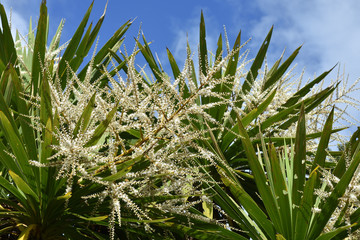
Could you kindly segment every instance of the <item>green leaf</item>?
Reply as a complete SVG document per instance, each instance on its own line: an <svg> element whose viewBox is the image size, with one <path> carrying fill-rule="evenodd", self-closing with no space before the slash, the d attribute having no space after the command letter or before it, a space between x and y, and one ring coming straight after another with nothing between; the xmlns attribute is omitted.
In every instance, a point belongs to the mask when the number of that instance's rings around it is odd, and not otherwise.
<svg viewBox="0 0 360 240"><path fill-rule="evenodd" d="M19 240L26 240L30 239L31 235L30 234L32 230L37 228L38 227L37 224L31 224L25 228L21 233L18 239Z"/></svg>
<svg viewBox="0 0 360 240"><path fill-rule="evenodd" d="M298 120L298 116L297 115L300 110L302 103L306 106L305 112L309 112L312 109L317 106L333 92L335 88L334 87L330 87L326 89L325 89L319 93L312 96L308 98L303 101L281 111L265 120L261 123L261 130L263 131L269 127L274 126L274 124L284 120L288 119L290 120L288 120L280 126L277 128L285 129L289 127L290 125ZM259 127L257 126L255 127L249 131L249 136L255 136L259 131ZM296 115L293 117L289 119L289 117L290 113Z"/></svg>
<svg viewBox="0 0 360 240"><path fill-rule="evenodd" d="M6 179L4 177L0 176L0 185L2 189L4 189L11 194L20 202L26 202L24 195L11 183Z"/></svg>
<svg viewBox="0 0 360 240"><path fill-rule="evenodd" d="M325 123L320 140L315 157L312 167L312 170L314 170L317 166L324 167L325 161L327 154L326 150L327 150L330 138L330 136L332 132L332 126L334 114L334 107L333 107Z"/></svg>
<svg viewBox="0 0 360 240"><path fill-rule="evenodd" d="M305 163L306 157L306 130L305 121L304 104L301 105L300 113L297 126L296 135L295 145L294 168L294 175L292 195L292 203L299 207L301 198L301 192L303 192L304 185L305 181L306 167Z"/></svg>
<svg viewBox="0 0 360 240"><path fill-rule="evenodd" d="M78 47L74 56L69 63L70 67L73 71L77 70L81 64L84 58L87 54L86 49L91 32L92 24L91 22L87 30L84 35Z"/></svg>
<svg viewBox="0 0 360 240"><path fill-rule="evenodd" d="M345 145L345 149L333 172L334 176L341 178L345 171L347 167L346 166L346 159L349 155L352 156L353 156L360 142L360 127L358 127L358 128L353 134L350 139L349 143Z"/></svg>
<svg viewBox="0 0 360 240"><path fill-rule="evenodd" d="M159 68L147 42L144 35L142 35L144 44L143 46L136 38L135 41L137 42L137 46L138 46L145 59L148 63L150 68L154 75L157 81L162 82L162 77L161 75L163 71Z"/></svg>
<svg viewBox="0 0 360 240"><path fill-rule="evenodd" d="M50 88L46 74L44 74L44 77L41 83L41 90L40 97L41 95L40 114L40 120L42 123L42 124L46 125L49 118L52 120L52 104Z"/></svg>
<svg viewBox="0 0 360 240"><path fill-rule="evenodd" d="M39 17L37 29L35 41L33 53L32 66L31 80L31 84L33 92L33 95L37 95L37 94L42 76L42 71L41 66L44 65L45 54L46 50L47 30L47 11L46 2L42 1L40 8L40 17Z"/></svg>
<svg viewBox="0 0 360 240"><path fill-rule="evenodd" d="M11 110L6 102L6 101L2 93L0 91L0 109L9 121L17 136L20 137L20 135L18 131L17 126L14 119L12 113L11 115ZM6 75L6 78L10 80L11 76L11 67L10 65L8 69L4 71L3 76ZM5 78L0 79L3 80L5 80Z"/></svg>
<svg viewBox="0 0 360 240"><path fill-rule="evenodd" d="M296 217L295 226L294 239L306 239L309 229L310 225L309 227L310 220L313 214L314 198L314 193L316 182L318 177L317 168L315 168L311 173L309 178L305 185L303 194L300 205L298 209Z"/></svg>
<svg viewBox="0 0 360 240"><path fill-rule="evenodd" d="M95 72L91 75L93 76L90 82L92 82L103 75L103 70L104 66L106 68L110 62L109 54L110 55L111 55L111 51L115 52L119 49L121 44L122 44L123 40L121 39L126 32L129 28L132 23L133 22L127 21L126 23L122 25L97 53L94 58L93 61L92 65L95 66ZM85 67L79 72L78 76L80 80L84 80L90 63L89 63L85 65ZM104 63L107 62L106 64Z"/></svg>
<svg viewBox="0 0 360 240"><path fill-rule="evenodd" d="M168 58L171 66L172 72L173 70L174 79L177 79L181 73L175 59L169 49L167 47L167 52Z"/></svg>
<svg viewBox="0 0 360 240"><path fill-rule="evenodd" d="M355 153L349 166L343 175L338 182L328 198L326 198L326 202L321 207L321 214L318 214L314 220L314 224L310 232L310 238L313 239L321 234L322 229L324 228L330 218L332 214L338 206L340 199L344 194L349 184L352 179L355 172L359 165L360 161L360 152L358 147Z"/></svg>
<svg viewBox="0 0 360 240"><path fill-rule="evenodd" d="M238 34L233 47L232 52L234 52L234 55L230 58L226 68L225 75L226 76L230 76L233 78L234 78L236 73L239 57L241 34L241 30ZM233 88L228 89L229 87L229 86L227 87L223 87L222 90L227 91L231 91L232 89Z"/></svg>
<svg viewBox="0 0 360 240"><path fill-rule="evenodd" d="M310 91L313 86L318 83L322 81L335 67L334 65L334 67L330 69L331 70L325 72L315 79L309 83L307 84L294 94L293 95L293 96L284 103L281 108L286 108L291 106L295 104Z"/></svg>
<svg viewBox="0 0 360 240"><path fill-rule="evenodd" d="M215 63L218 62L220 62L222 59L222 51L223 53L222 44L223 46L222 40L222 36L220 33L217 44L217 48L215 56ZM219 79L221 78L222 74L222 68L221 68L214 74L214 78Z"/></svg>
<svg viewBox="0 0 360 240"><path fill-rule="evenodd" d="M331 95L338 85L338 83L336 86L332 86L327 88L320 92L316 94L309 98L313 100L312 101L308 101L309 99L304 100L304 103L306 103L305 113L309 113L312 110L318 106L326 99ZM278 128L282 129L286 129L290 127L292 123L294 123L297 119L297 117L296 116L291 118L284 123L279 126Z"/></svg>
<svg viewBox="0 0 360 240"><path fill-rule="evenodd" d="M9 227L4 227L1 229L0 230L0 235L1 235L9 234L14 231L16 227L14 226L7 226ZM4 217L6 217L5 215Z"/></svg>
<svg viewBox="0 0 360 240"><path fill-rule="evenodd" d="M10 73L12 82L14 83L14 91L13 91L15 102L19 115L18 117L20 124L22 132L23 140L27 150L30 159L35 160L38 158L34 132L33 128L31 126L31 120L25 116L29 116L29 110L25 101L21 96L23 92L23 88L20 80L17 74L15 69L9 64L8 69ZM13 119L8 117L11 115L7 115L8 119ZM15 172L19 175L21 173Z"/></svg>
<svg viewBox="0 0 360 240"><path fill-rule="evenodd" d="M187 85L186 84L185 79L182 77L181 76L181 73L175 59L169 49L167 47L167 53L168 57L172 70L174 77L174 79L179 79L177 78L181 77L178 85L180 92L183 96L183 98L188 98L190 95L190 93Z"/></svg>
<svg viewBox="0 0 360 240"><path fill-rule="evenodd" d="M254 60L250 69L242 86L242 91L243 93L247 93L251 88L251 86L254 81L257 77L258 76L258 72L262 65L266 55L270 42L272 34L273 29L273 25L270 30L262 44ZM241 107L242 102L240 103L236 103L236 106Z"/></svg>
<svg viewBox="0 0 360 240"><path fill-rule="evenodd" d="M51 156L52 148L51 149L52 139L53 134L52 136L53 129L52 122L50 118L48 118L43 136L43 141L41 145L41 156L40 161L41 163L45 163L47 162L47 158Z"/></svg>
<svg viewBox="0 0 360 240"><path fill-rule="evenodd" d="M275 231L274 227L270 221L268 219L266 214L259 208L257 204L251 197L242 187L241 185L236 183L227 176L225 176L220 170L219 172L222 176L221 180L222 180L225 185L225 186L229 187L230 190L234 197L244 208L249 214L251 218L255 221L258 226L263 230L266 235L268 239L273 239L275 235Z"/></svg>
<svg viewBox="0 0 360 240"><path fill-rule="evenodd" d="M269 139L270 138L265 138L264 140L266 143L271 142L276 146L283 146L284 142L288 145L295 141L295 137L272 137ZM306 135L306 139L309 140L320 138L322 133L323 133L321 130L320 132L308 134ZM343 128L335 129L331 130L331 134L334 133L339 132L348 128L345 128L347 127ZM255 145L261 143L261 139L256 139L252 140L253 145ZM340 154L341 156L341 153L337 151L330 151L328 152L334 154L338 155Z"/></svg>
<svg viewBox="0 0 360 240"><path fill-rule="evenodd" d="M268 97L256 108L251 111L242 118L242 123L245 128L261 114L263 113L270 104L276 94L276 90L274 90L274 91L270 93ZM232 129L225 134L222 141L221 148L223 151L235 140L236 136L236 135L231 132L238 133L239 133L239 129L237 124Z"/></svg>
<svg viewBox="0 0 360 240"><path fill-rule="evenodd" d="M82 216L78 214L74 213L72 213L70 214L80 218L81 219L88 221L99 222L104 220L108 218L108 215L102 216L92 217L88 217Z"/></svg>
<svg viewBox="0 0 360 240"><path fill-rule="evenodd" d="M117 102L115 107L110 111L106 117L106 119L99 124L95 130L93 135L89 141L84 145L84 147L88 147L96 145L97 143L103 135L110 123L114 116L117 111L119 102Z"/></svg>
<svg viewBox="0 0 360 240"><path fill-rule="evenodd" d="M134 158L126 161L117 166L118 170L117 170L118 172L114 174L103 178L102 180L105 181L115 181L123 177L125 174L129 172L134 164L139 162L140 161L144 159L143 156L139 156L139 157Z"/></svg>
<svg viewBox="0 0 360 240"><path fill-rule="evenodd" d="M6 167L7 170L11 170L17 173L17 174L21 174L21 171L19 167L12 157L8 154L6 153L8 150L2 142L1 140L0 143L0 160L2 165Z"/></svg>
<svg viewBox="0 0 360 240"><path fill-rule="evenodd" d="M88 103L78 121L73 132L73 136L76 137L81 127L81 133L84 133L86 130L90 121L91 116L92 112L95 107L95 101L96 93L94 93Z"/></svg>
<svg viewBox="0 0 360 240"><path fill-rule="evenodd" d="M24 147L21 141L16 133L14 129L11 125L8 119L2 111L0 111L0 124L7 140L9 143L16 158L16 162L18 165L21 172L21 176L25 178L32 176L33 176L30 165L29 164L29 159Z"/></svg>
<svg viewBox="0 0 360 240"><path fill-rule="evenodd" d="M62 89L65 89L67 83L65 82L66 77L65 72L66 74L66 62L71 62L77 50L87 23L93 6L93 2L92 2L82 20L80 24L71 39L59 63L59 67L58 71L59 73L59 77L62 79L61 84Z"/></svg>
<svg viewBox="0 0 360 240"><path fill-rule="evenodd" d="M207 217L211 219L213 219L213 204L209 202L205 201L202 201L203 214Z"/></svg>
<svg viewBox="0 0 360 240"><path fill-rule="evenodd" d="M204 227L205 229L197 229L197 226L191 227L186 226L181 224L177 224L172 222L166 222L159 225L162 227L166 227L170 228L171 231L179 232L183 234L185 234L193 238L201 240L213 239L224 240L231 240L236 239L241 240L245 240L248 239L240 235L216 225L208 225L206 229L206 224Z"/></svg>
<svg viewBox="0 0 360 240"><path fill-rule="evenodd" d="M272 190L274 195L276 196L277 206L278 204L282 225L284 230L282 233L286 238L290 239L292 235L292 218L291 220L292 214L292 207L291 202L289 198L289 190L285 182L285 181L289 179L283 172L280 165L279 159L277 158L277 154L275 148L272 144L269 144L269 153L271 169L268 169L267 172L268 178L272 178L272 182L271 180L269 184L273 184ZM265 144L263 142L263 152L267 151L266 150ZM266 154L265 157L266 159Z"/></svg>
<svg viewBox="0 0 360 240"><path fill-rule="evenodd" d="M325 240L332 239L338 235L339 234L350 228L354 227L354 226L358 225L358 223L354 223L354 224L341 227L335 229L335 230L322 234L314 240Z"/></svg>
<svg viewBox="0 0 360 240"><path fill-rule="evenodd" d="M236 220L242 230L247 231L247 234L253 239L264 239L265 237L258 225L250 218L243 208L234 201L230 196L230 195L225 192L225 190L216 183L211 186L207 184L209 188L208 189L209 194L211 194L215 204L221 207L221 209L227 213L230 218ZM209 172L207 172L209 179L213 180Z"/></svg>
<svg viewBox="0 0 360 240"><path fill-rule="evenodd" d="M276 240L286 240L286 238L282 237L284 236L280 234L276 234Z"/></svg>
<svg viewBox="0 0 360 240"><path fill-rule="evenodd" d="M280 232L282 228L279 212L276 202L268 184L268 181L265 175L263 167L258 160L255 151L248 135L243 125L242 126L242 121L239 115L237 115L238 120L237 122L239 126L239 132L241 139L242 144L246 154L252 172L261 197L271 220L272 220L276 230Z"/></svg>
<svg viewBox="0 0 360 240"><path fill-rule="evenodd" d="M169 200L180 199L185 199L190 197L192 195L158 195L160 196L155 196L143 197L135 198L133 199L134 203L145 204L150 203L151 206L151 203L159 203L164 202Z"/></svg>
<svg viewBox="0 0 360 240"><path fill-rule="evenodd" d="M200 53L199 51L200 56L199 57L200 61L200 65L201 73L205 76L207 76L208 62L208 54L206 40L206 34L205 23L203 13L201 10L200 29L200 41L199 39L200 47Z"/></svg>
<svg viewBox="0 0 360 240"><path fill-rule="evenodd" d="M301 46L297 48L289 57L274 73L270 74L269 75L264 85L264 89L268 89L270 87L276 82L281 79L281 78L293 61L299 52L301 48Z"/></svg>
<svg viewBox="0 0 360 240"><path fill-rule="evenodd" d="M71 198L72 194L72 192L70 192L66 193L66 194L62 196L59 196L55 199L58 200L67 200Z"/></svg>
<svg viewBox="0 0 360 240"><path fill-rule="evenodd" d="M143 220L127 218L121 218L121 221L127 222L142 223L160 223L172 220L173 219L175 218L173 217L168 218L155 219L147 220Z"/></svg>
<svg viewBox="0 0 360 240"><path fill-rule="evenodd" d="M73 70L77 70L80 66L84 59L88 54L88 53L92 46L96 38L104 20L105 16L105 10L103 14L100 18L96 24L93 30L91 32L92 22L90 25L79 45L79 46L76 52L75 56L70 63L70 65ZM106 11L106 6L105 9Z"/></svg>
<svg viewBox="0 0 360 240"><path fill-rule="evenodd" d="M240 43L241 35L241 31L240 31L236 39L232 50L233 56L229 59L225 72L225 77L229 78L228 82L226 83L222 83L214 89L212 90L216 92L217 92L221 94L223 98L228 99L230 99L232 95L233 90L233 86L235 79L236 72L239 59ZM224 114L228 107L229 106L225 104L221 104L221 105L211 109L210 114L214 117L219 121L223 118ZM211 103L218 102L220 99L216 97L212 97L209 99L209 103ZM218 131L216 131L215 133L216 137L218 135Z"/></svg>
<svg viewBox="0 0 360 240"><path fill-rule="evenodd" d="M12 171L10 169L9 173L11 177L15 183L18 188L24 193L30 195L35 198L38 202L39 200L39 199L35 192L31 189L27 183L18 175Z"/></svg>
<svg viewBox="0 0 360 240"><path fill-rule="evenodd" d="M61 35L61 31L64 25L64 20L63 18L60 22L60 23L49 46L49 49L58 49L59 47L60 42L59 40ZM29 29L31 32L31 27ZM30 23L31 25L31 20Z"/></svg>
<svg viewBox="0 0 360 240"><path fill-rule="evenodd" d="M10 27L8 21L4 7L1 3L0 5L0 13L2 28L0 32L0 37L1 41L0 48L0 74L5 69L5 65L6 65L11 62L14 66L15 65L17 58L16 50L12 36Z"/></svg>

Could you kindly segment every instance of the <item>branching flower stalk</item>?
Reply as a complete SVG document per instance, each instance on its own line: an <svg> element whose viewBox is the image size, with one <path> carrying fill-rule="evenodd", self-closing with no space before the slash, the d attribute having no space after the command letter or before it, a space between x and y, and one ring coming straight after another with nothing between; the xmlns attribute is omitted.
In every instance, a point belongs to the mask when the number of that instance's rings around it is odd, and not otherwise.
<svg viewBox="0 0 360 240"><path fill-rule="evenodd" d="M123 56L126 64L126 76L122 78L120 70L114 75L110 73L118 66L109 67L94 64L96 47L83 79L67 62L65 89L61 85L62 80L57 71L61 57L60 53L66 46L58 46L63 23L61 23L53 42L47 49L44 63L39 63L49 85L49 96L51 100L51 122L54 126L51 134L55 140L51 146L53 153L44 164L33 160L34 165L42 167L57 167L57 178L67 178L66 193L71 193L74 183L83 186L92 184L100 186L100 190L94 194L83 196L84 200L97 199L99 207L106 198L110 198L109 224L111 240L115 235L115 224L121 225L122 214L151 222L156 217L150 213L152 209L189 216L194 216L187 210L201 202L205 192L203 185L211 186L213 183L202 170L219 164L227 167L233 174L236 170L229 166L229 160L201 143L209 140L209 134L213 142L220 140L229 132L237 137L230 145L242 137L231 128L236 124L231 115L235 112L241 116L246 116L249 112L257 109L272 92L276 91L274 98L264 111L245 127L249 130L255 128L284 109L283 105L302 87L301 80L303 75L294 80L293 68L282 75L281 79L265 90L264 88L271 72L266 63L264 69L259 69L257 77L251 81L249 90L243 92L241 87L244 83L249 72L248 65L252 62L247 60L248 50L237 59L234 76L225 76L226 69L246 43L231 50L225 32L227 54L223 59L204 59L207 66L199 66L199 70L206 68L206 75L200 70L197 83L193 83L192 55L188 47L184 68L176 79L172 79L164 72L157 72L157 79L153 82L148 82L144 69L139 73L135 66L135 58L139 51L136 47L130 56ZM354 85L349 88L341 88L338 92L334 92L321 104L307 113L307 133L315 133L323 127L326 118L334 104L345 103L357 108L360 102L348 95L357 90ZM33 42L28 42L25 51L21 46L21 41L17 40L17 44L20 72L22 79L31 79L30 66L27 61L33 50ZM299 113L293 113L262 132L264 136L269 134L273 137L295 137L296 122L284 129L277 128L282 124ZM358 192L359 172L348 190L348 198L343 201L359 206L353 195ZM40 112L41 100L40 96L29 96L29 91L25 91L22 96L27 102L31 102L35 111ZM39 117L28 116L39 136L48 129ZM210 110L225 107L225 113L219 119L209 114ZM322 82L317 87L313 87L304 99L322 91ZM334 111L336 118L341 119L347 113L338 108ZM309 141L307 147L309 152L314 152L317 146L315 141ZM138 204L138 199L154 198L154 201ZM214 90L218 85L224 86L224 92ZM24 89L30 90L28 81L23 81ZM213 98L217 101L204 103L204 98ZM208 131L219 131L216 137ZM196 128L199 123L209 128ZM185 88L189 90L189 96L184 96ZM118 61L107 54L111 62ZM101 76L94 73L101 68ZM332 140L339 141L339 137L332 136ZM29 35L34 38L34 33L30 31ZM220 213L224 210L217 206ZM220 70L221 76L215 76ZM230 128L225 124L232 123ZM337 78L334 84L341 80ZM151 225L145 224L148 229Z"/></svg>
<svg viewBox="0 0 360 240"><path fill-rule="evenodd" d="M201 188L203 182L211 183L202 172L197 160L202 158L211 165L215 164L213 153L197 144L195 140L204 138L205 130L194 129L188 122L193 120L192 114L201 115L204 120L215 124L218 122L203 110L214 106L208 105L197 106L195 99L204 96L220 96L212 92L212 88L217 84L228 81L228 78L217 79L212 76L232 57L233 52L226 58L217 63L188 98L184 98L177 89L177 82L171 84L169 76L163 75L161 81L150 84L135 70L134 63L136 51L127 60L127 80L118 75L118 80L111 77L107 69L103 69L104 75L91 83L93 65L90 64L84 81L80 81L68 64L66 89L62 90L59 77L55 75L55 82L50 78L51 74L45 63L42 71L47 72L53 114L59 123L52 134L57 140L58 144L52 146L54 153L45 164L33 161L32 163L40 167L58 166L57 178L66 178L68 183L66 194L72 191L73 180L76 176L82 179L103 186L103 191L89 196L82 196L86 199L99 198L102 202L105 195L112 199L110 215L110 234L114 236L115 215L121 225L120 208L129 208L140 219L153 219L147 213L146 207L157 208L162 211L188 215L187 209L198 203L197 197L191 203L189 196L201 196L204 194ZM154 204L137 205L133 199L153 196L175 196L168 200ZM37 130L47 129L38 119L32 119ZM100 81L105 76L109 82L109 86L100 88ZM183 76L190 78L187 74L191 65L184 67ZM105 128L95 141L94 136L98 134L101 127ZM85 121L84 114L91 114ZM40 106L35 98L34 106ZM217 102L217 106L225 103Z"/></svg>

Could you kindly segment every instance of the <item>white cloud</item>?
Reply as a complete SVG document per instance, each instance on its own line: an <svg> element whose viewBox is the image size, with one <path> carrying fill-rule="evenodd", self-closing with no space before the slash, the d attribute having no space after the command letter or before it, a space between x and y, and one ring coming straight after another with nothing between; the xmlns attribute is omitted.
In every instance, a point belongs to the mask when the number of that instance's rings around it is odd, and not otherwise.
<svg viewBox="0 0 360 240"><path fill-rule="evenodd" d="M27 21L22 17L20 13L16 11L12 11L11 20L11 30L14 37L17 29L22 36L26 36L26 35L28 32L28 21Z"/></svg>
<svg viewBox="0 0 360 240"><path fill-rule="evenodd" d="M4 6L8 19L11 23L11 30L14 37L17 29L21 35L25 37L28 32L29 22L30 16L36 16L38 11L38 1L30 1L21 0L17 1L11 1L1 2ZM10 19L11 16L11 21Z"/></svg>
<svg viewBox="0 0 360 240"><path fill-rule="evenodd" d="M207 24L207 34L210 41L212 41L211 45L215 46L218 34L222 29L218 27L228 18L232 18L232 25L227 27L231 43L235 39L238 29L242 29L243 41L249 36L253 38L248 46L251 51L253 57L272 25L274 25L274 30L268 54L268 62L274 62L286 47L287 56L300 45L304 44L295 62L299 65L295 70L298 74L306 67L305 79L313 78L314 74L319 75L339 62L342 70L345 65L345 71L349 76L349 84L353 83L360 75L360 31L359 24L360 0L296 0L292 1L282 0L257 0L251 1L217 0L218 4L228 4L229 14L225 16L214 13L210 17L211 24ZM189 42L196 46L198 42L198 30L199 18L181 24L176 33L175 56L184 60L186 41L186 30L189 34ZM337 69L326 79L336 79ZM354 116L359 116L358 112L352 110L350 114ZM216 33L210 32L215 29ZM193 51L198 49L193 47Z"/></svg>
<svg viewBox="0 0 360 240"><path fill-rule="evenodd" d="M359 60L360 50L360 45L357 43L360 38L360 28L356 25L359 22L360 2L356 0L348 0L344 1L336 0L327 1L323 0L307 1L298 1L274 0L270 1L260 0L256 0L257 8L260 14L256 20L252 22L250 31L256 42L260 42L272 24L275 25L270 53L277 56L286 46L289 50L293 50L300 45L304 44L303 48L297 60L300 66L306 66L308 71L320 73L330 68L338 62L346 66L347 72L352 80L360 76Z"/></svg>
<svg viewBox="0 0 360 240"><path fill-rule="evenodd" d="M258 10L261 14L257 21L251 26L251 31L255 39L261 40L272 23L275 25L272 42L272 48L270 48L270 58L278 57L284 46L288 47L289 50L293 50L301 44L305 44L295 62L299 63L298 72L304 67L306 67L306 79L312 77L314 72L318 75L327 70L339 62L341 65L341 72L345 66L345 72L349 77L349 85L356 81L360 76L360 44L358 43L360 38L360 28L358 27L360 7L360 2L356 0L332 0L298 1L274 0L270 1L256 0ZM350 107L347 112L354 117L359 116L359 111ZM337 69L326 79L336 79L337 75ZM357 100L358 91L350 95ZM353 132L353 129L347 132Z"/></svg>

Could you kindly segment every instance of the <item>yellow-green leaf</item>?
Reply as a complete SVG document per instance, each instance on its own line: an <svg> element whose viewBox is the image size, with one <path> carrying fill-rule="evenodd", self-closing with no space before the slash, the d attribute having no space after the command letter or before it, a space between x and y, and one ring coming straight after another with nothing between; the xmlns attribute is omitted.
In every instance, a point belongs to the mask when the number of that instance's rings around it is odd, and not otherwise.
<svg viewBox="0 0 360 240"><path fill-rule="evenodd" d="M203 212L205 216L211 219L213 219L213 203L207 202L208 201L204 201L203 200L202 205L204 211Z"/></svg>
<svg viewBox="0 0 360 240"><path fill-rule="evenodd" d="M30 225L23 231L22 232L19 237L18 240L25 240L29 239L31 231L34 229L36 229L37 225L36 224L32 224Z"/></svg>
<svg viewBox="0 0 360 240"><path fill-rule="evenodd" d="M71 198L72 194L72 192L69 192L65 194L65 195L57 197L56 199L59 200L66 200L70 198Z"/></svg>
<svg viewBox="0 0 360 240"><path fill-rule="evenodd" d="M36 199L38 200L38 196L36 194L22 178L12 171L10 169L9 173L15 183L20 190L24 193L30 195Z"/></svg>

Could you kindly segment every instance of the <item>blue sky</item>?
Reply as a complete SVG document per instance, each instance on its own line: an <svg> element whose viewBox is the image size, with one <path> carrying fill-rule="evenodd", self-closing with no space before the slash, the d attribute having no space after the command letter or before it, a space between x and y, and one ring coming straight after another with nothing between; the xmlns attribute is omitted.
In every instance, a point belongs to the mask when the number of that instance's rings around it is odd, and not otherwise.
<svg viewBox="0 0 360 240"><path fill-rule="evenodd" d="M360 46L358 42L360 38L360 29L357 25L360 21L360 0L317 0L311 1L261 0L243 1L235 0L161 1L131 1L109 0L105 21L100 36L100 44L111 36L116 29L127 20L137 18L127 36L127 44L132 48L133 38L137 33L140 23L142 23L142 29L148 41L152 41L152 47L162 61L166 59L166 46L171 50L179 62L183 62L185 54L186 35L188 34L191 45L196 50L200 12L204 11L207 29L207 36L209 47L214 49L219 33L223 33L223 25L226 26L231 45L239 30L242 29L242 43L251 38L249 45L251 57L255 54L271 26L274 24L274 33L268 56L270 62L279 56L286 47L288 54L301 44L305 44L296 61L298 64L297 71L301 72L302 68L306 66L306 71L309 75L319 74L340 62L342 67L346 66L346 72L350 77L350 81L360 77ZM87 0L63 0L59 1L49 0L47 2L50 18L50 24L54 30L62 18L66 19L62 40L67 41L75 30L91 1ZM32 16L35 22L38 15L40 0L2 0L7 10L12 8L12 15L13 27L18 29L22 32L26 32L28 19ZM106 0L95 0L91 21L95 21L102 15Z"/></svg>
<svg viewBox="0 0 360 240"><path fill-rule="evenodd" d="M171 50L179 64L184 63L186 40L187 35L193 51L197 51L198 31L201 10L203 10L206 22L207 32L208 48L214 50L216 41L220 33L223 33L223 24L226 28L232 45L240 29L242 30L242 42L252 38L246 48L250 48L250 57L254 56L271 26L274 25L274 31L268 54L268 62L272 62L281 55L282 51L286 48L286 54L290 53L300 45L304 44L299 56L295 61L298 65L294 73L300 73L305 66L305 78L319 75L339 62L341 67L349 76L349 83L354 82L360 75L360 14L360 1L356 0L253 0L249 1L233 0L218 0L146 1L142 0L132 1L109 0L105 20L100 35L100 45L111 36L113 32L127 20L136 18L131 30L127 34L127 48L132 49L134 43L133 39L137 34L140 24L147 40L152 42L152 48L166 67L166 46ZM62 17L66 20L62 38L63 43L71 37L91 2L90 0L47 0L51 27L55 30ZM31 15L36 20L38 16L40 0L1 0L7 10L12 9L12 19L13 27L19 29L23 33L27 32L28 21ZM103 12L107 0L95 0L91 20L96 22ZM336 77L336 69L329 79Z"/></svg>

